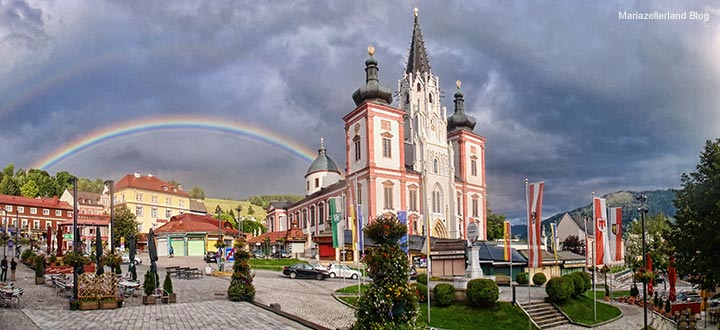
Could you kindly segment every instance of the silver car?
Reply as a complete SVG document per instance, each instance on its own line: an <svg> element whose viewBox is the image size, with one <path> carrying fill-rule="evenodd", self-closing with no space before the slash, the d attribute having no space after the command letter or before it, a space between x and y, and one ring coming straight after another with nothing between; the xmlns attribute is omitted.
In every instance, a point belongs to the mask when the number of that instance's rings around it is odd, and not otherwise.
<svg viewBox="0 0 720 330"><path fill-rule="evenodd" d="M350 278L354 280L359 278L360 274L357 270L354 270L343 264L330 264L327 270L331 278L339 277L340 278Z"/></svg>

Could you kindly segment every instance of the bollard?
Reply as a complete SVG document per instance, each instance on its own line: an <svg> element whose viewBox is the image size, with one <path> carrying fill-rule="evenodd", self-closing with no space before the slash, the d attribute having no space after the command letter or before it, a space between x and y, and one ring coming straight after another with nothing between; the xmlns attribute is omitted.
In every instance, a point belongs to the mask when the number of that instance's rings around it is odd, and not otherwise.
<svg viewBox="0 0 720 330"><path fill-rule="evenodd" d="M268 306L272 309L277 311L281 311L281 305L278 303L272 303Z"/></svg>

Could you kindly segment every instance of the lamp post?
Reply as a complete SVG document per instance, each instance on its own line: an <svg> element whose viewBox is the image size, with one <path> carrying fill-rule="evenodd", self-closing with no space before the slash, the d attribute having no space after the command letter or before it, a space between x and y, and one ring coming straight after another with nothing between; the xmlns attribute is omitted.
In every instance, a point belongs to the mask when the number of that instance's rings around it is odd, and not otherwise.
<svg viewBox="0 0 720 330"><path fill-rule="evenodd" d="M73 198L73 249L75 252L79 251L78 247L79 243L79 233L77 230L77 195L77 178L73 177L71 180L73 184L73 196L76 198ZM73 266L73 296L77 301L78 297L78 266Z"/></svg>
<svg viewBox="0 0 720 330"><path fill-rule="evenodd" d="M241 210L241 208L239 204L237 208L236 207L237 213L237 218L239 221L239 225L243 239L244 239L245 236L244 235L243 219L240 214Z"/></svg>
<svg viewBox="0 0 720 330"><path fill-rule="evenodd" d="M218 244L220 244L221 240L221 233L222 235L221 228L221 217L220 217L222 210L220 206L218 205L217 205L215 210L218 221ZM223 252L221 247L218 247L218 250L220 250L220 257L222 260L223 254Z"/></svg>
<svg viewBox="0 0 720 330"><path fill-rule="evenodd" d="M646 251L645 228L645 214L648 213L648 209L645 205L646 199L647 201L647 196L643 195L640 195L635 198L641 203L641 207L637 209L641 216L642 242L642 260L643 266L641 267L646 267L647 263L646 258ZM643 283L643 294L644 316L644 328L642 329L647 329L647 280L643 275L642 279Z"/></svg>
<svg viewBox="0 0 720 330"><path fill-rule="evenodd" d="M111 253L115 253L114 246L114 217L114 180L105 180L104 184L109 186L110 211L109 237L110 247Z"/></svg>

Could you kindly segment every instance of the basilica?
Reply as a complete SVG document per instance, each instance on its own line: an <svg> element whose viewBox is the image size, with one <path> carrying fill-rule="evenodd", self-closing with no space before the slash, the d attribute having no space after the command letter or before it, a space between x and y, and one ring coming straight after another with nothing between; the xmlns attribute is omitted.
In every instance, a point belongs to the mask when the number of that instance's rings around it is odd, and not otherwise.
<svg viewBox="0 0 720 330"><path fill-rule="evenodd" d="M321 259L337 259L338 252L325 238L329 236L330 228L328 199L341 198L344 203L343 224L349 234L352 224L348 210L355 209L365 226L379 215L407 211L408 230L410 235L427 235L427 229L432 237L466 239L468 224L476 223L479 241L487 238L487 196L485 174L485 138L474 132L476 120L464 112L464 96L461 90L461 82L457 81L453 109L450 116L446 107L441 104L440 79L432 73L416 9L410 49L404 74L398 81L397 99L393 99L393 90L380 84L378 63L372 46L368 47L369 58L365 61L366 83L351 94L356 107L344 115L345 141L344 169L339 168L321 142L318 155L305 174L305 198L295 203L271 203L266 221L269 234L302 231L307 237L306 251L313 250ZM353 250L350 239L345 238L344 246L349 250Z"/></svg>

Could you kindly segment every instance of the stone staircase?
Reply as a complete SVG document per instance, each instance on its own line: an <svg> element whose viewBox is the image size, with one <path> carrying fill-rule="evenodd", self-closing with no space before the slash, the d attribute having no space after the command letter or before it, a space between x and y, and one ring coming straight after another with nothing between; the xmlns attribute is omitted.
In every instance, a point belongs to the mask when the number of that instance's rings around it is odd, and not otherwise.
<svg viewBox="0 0 720 330"><path fill-rule="evenodd" d="M529 303L521 304L522 309L526 312L537 326L541 329L546 329L570 323L570 322L554 305L544 302L533 302Z"/></svg>

